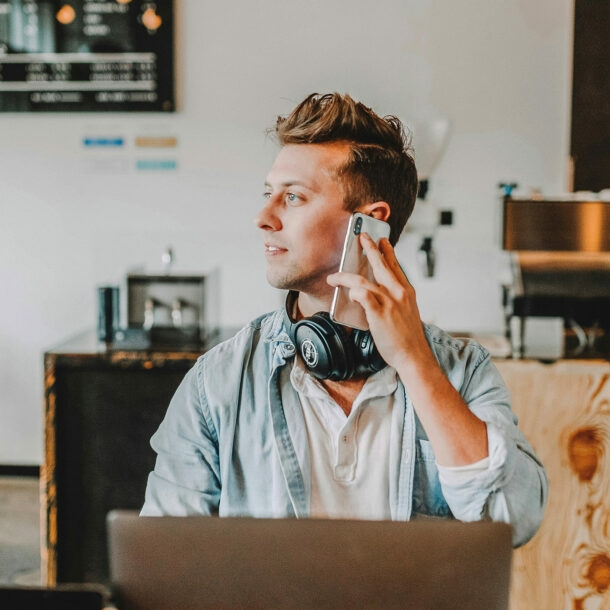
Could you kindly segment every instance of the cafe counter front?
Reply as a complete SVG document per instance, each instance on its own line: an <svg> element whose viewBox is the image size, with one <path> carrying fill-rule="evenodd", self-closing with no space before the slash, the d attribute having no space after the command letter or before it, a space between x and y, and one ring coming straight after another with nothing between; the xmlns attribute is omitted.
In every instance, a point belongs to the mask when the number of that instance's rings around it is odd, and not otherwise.
<svg viewBox="0 0 610 610"><path fill-rule="evenodd" d="M156 459L148 441L163 417L175 389L201 353L233 331L220 334L206 345L163 349L144 344L107 345L99 342L93 330L45 353L45 462L42 469L43 577L47 583L88 582L108 583L105 519L111 508L140 509L148 475ZM540 530L532 540L514 553L511 592L511 609L598 609L610 607L610 361L603 359L562 359L552 362L522 359L498 359L494 360L512 393L513 407L521 427L547 469L550 490L547 510Z"/></svg>

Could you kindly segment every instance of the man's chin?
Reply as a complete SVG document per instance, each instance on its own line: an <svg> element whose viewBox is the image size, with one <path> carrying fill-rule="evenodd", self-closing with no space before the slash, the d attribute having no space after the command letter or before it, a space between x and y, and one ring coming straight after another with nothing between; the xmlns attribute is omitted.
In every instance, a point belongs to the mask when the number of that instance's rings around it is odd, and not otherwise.
<svg viewBox="0 0 610 610"><path fill-rule="evenodd" d="M268 270L267 275L267 282L273 287L282 290L288 290L305 291L310 287L310 283L304 278L296 276L293 274L289 274L273 273L272 270Z"/></svg>
<svg viewBox="0 0 610 610"><path fill-rule="evenodd" d="M293 291L314 296L318 298L325 298L330 294L331 298L334 289L325 283L321 287L319 284L305 281L303 279L268 277L268 283L275 288L281 290Z"/></svg>
<svg viewBox="0 0 610 610"><path fill-rule="evenodd" d="M294 288L295 283L288 279L272 277L268 275L267 280L270 286L277 289L284 290L298 290L298 288Z"/></svg>

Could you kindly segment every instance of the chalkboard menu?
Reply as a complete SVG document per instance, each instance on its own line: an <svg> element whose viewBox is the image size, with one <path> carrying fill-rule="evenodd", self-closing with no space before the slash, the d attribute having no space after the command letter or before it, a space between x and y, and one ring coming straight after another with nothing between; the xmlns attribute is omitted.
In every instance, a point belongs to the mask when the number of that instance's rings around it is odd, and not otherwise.
<svg viewBox="0 0 610 610"><path fill-rule="evenodd" d="M66 2L43 0L0 0L0 112L75 111L141 111L170 112L175 110L174 87L173 0L150 2L139 0L71 0Z"/></svg>

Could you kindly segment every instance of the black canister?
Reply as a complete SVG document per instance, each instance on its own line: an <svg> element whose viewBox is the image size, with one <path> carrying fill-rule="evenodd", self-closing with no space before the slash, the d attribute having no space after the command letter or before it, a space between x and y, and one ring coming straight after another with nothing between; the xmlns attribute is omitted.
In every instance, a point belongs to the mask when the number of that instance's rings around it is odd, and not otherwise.
<svg viewBox="0 0 610 610"><path fill-rule="evenodd" d="M119 299L120 295L118 286L110 285L106 285L97 287L98 323L97 327L98 339L105 342L110 342L114 340L115 334L119 329L120 325L120 306Z"/></svg>

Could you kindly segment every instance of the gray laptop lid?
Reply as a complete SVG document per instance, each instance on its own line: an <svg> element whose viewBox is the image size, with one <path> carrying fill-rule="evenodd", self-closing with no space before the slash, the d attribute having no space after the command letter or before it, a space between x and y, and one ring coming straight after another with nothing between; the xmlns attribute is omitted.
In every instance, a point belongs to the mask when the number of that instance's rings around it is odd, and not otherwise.
<svg viewBox="0 0 610 610"><path fill-rule="evenodd" d="M508 608L511 555L511 527L501 522L463 523L445 520L422 520L409 522L330 520L300 520L200 517L140 517L133 511L113 511L108 518L111 580L120 610L178 610L210 608L339 608L480 609L491 610Z"/></svg>

